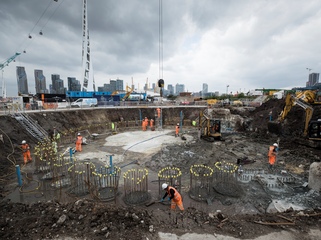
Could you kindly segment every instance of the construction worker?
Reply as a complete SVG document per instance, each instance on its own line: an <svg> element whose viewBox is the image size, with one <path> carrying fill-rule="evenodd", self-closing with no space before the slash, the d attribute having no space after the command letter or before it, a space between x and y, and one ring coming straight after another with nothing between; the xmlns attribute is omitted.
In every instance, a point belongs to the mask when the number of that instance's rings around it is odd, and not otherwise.
<svg viewBox="0 0 321 240"><path fill-rule="evenodd" d="M157 113L157 117L160 118L161 114L161 109L159 108L156 109Z"/></svg>
<svg viewBox="0 0 321 240"><path fill-rule="evenodd" d="M24 139L21 144L22 144L21 147L21 148L23 152L23 156L24 164L26 164L30 162L32 162L32 160L30 152L30 147Z"/></svg>
<svg viewBox="0 0 321 240"><path fill-rule="evenodd" d="M147 117L145 117L144 122L144 129L142 130L146 131L148 126L148 123L149 121Z"/></svg>
<svg viewBox="0 0 321 240"><path fill-rule="evenodd" d="M60 142L60 138L61 136L59 132L56 128L57 127L54 127L53 134L54 141L58 142L56 143Z"/></svg>
<svg viewBox="0 0 321 240"><path fill-rule="evenodd" d="M154 131L155 130L154 125L154 121L152 118L150 121L150 125L151 131Z"/></svg>
<svg viewBox="0 0 321 240"><path fill-rule="evenodd" d="M175 137L178 137L179 135L179 131L180 127L178 122L175 128Z"/></svg>
<svg viewBox="0 0 321 240"><path fill-rule="evenodd" d="M171 210L175 210L175 209L177 205L179 209L183 211L184 210L182 198L180 194L175 188L170 186L167 183L163 183L162 185L162 189L166 191L166 192L162 199L161 200L162 203L167 196L168 196L168 200L171 201Z"/></svg>
<svg viewBox="0 0 321 240"><path fill-rule="evenodd" d="M278 148L278 145L279 144L275 143L273 145L269 147L268 158L269 156L269 165L270 169L272 169L276 161L276 157Z"/></svg>
<svg viewBox="0 0 321 240"><path fill-rule="evenodd" d="M147 128L145 119L143 120L142 121L142 130L145 131L146 131L146 127Z"/></svg>
<svg viewBox="0 0 321 240"><path fill-rule="evenodd" d="M82 146L83 138L80 133L77 134L76 145L76 150L77 152L81 152L82 150Z"/></svg>

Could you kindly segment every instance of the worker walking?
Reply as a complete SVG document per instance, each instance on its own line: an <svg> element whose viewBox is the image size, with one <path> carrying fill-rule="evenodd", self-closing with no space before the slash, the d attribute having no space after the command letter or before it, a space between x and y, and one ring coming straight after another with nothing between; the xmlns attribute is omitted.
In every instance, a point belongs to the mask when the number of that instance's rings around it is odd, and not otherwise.
<svg viewBox="0 0 321 240"><path fill-rule="evenodd" d="M159 108L156 109L157 113L157 117L160 118L161 114L161 109Z"/></svg>
<svg viewBox="0 0 321 240"><path fill-rule="evenodd" d="M170 186L167 183L163 183L162 185L162 189L166 191L166 192L162 199L161 200L162 203L167 196L168 196L168 200L171 201L171 210L175 210L175 209L177 205L179 209L183 211L184 210L182 198L180 194L175 188Z"/></svg>
<svg viewBox="0 0 321 240"><path fill-rule="evenodd" d="M146 131L147 128L146 121L145 119L147 118L144 119L142 121L142 130L145 131Z"/></svg>
<svg viewBox="0 0 321 240"><path fill-rule="evenodd" d="M23 152L23 156L24 164L26 164L30 162L32 162L31 154L30 151L30 147L24 139L22 142L21 148Z"/></svg>
<svg viewBox="0 0 321 240"><path fill-rule="evenodd" d="M179 131L180 127L178 122L175 128L175 137L178 137L179 135Z"/></svg>
<svg viewBox="0 0 321 240"><path fill-rule="evenodd" d="M149 121L147 117L145 117L145 119L143 121L143 131L146 131L148 126L148 123Z"/></svg>
<svg viewBox="0 0 321 240"><path fill-rule="evenodd" d="M276 143L273 144L273 145L269 147L268 158L269 156L269 165L270 169L273 169L273 167L276 161L276 157L278 148L278 144Z"/></svg>
<svg viewBox="0 0 321 240"><path fill-rule="evenodd" d="M154 121L152 118L150 121L150 125L151 131L154 131L155 129L154 125Z"/></svg>
<svg viewBox="0 0 321 240"><path fill-rule="evenodd" d="M80 133L77 134L76 145L76 150L77 152L81 152L82 150L82 146L83 138Z"/></svg>

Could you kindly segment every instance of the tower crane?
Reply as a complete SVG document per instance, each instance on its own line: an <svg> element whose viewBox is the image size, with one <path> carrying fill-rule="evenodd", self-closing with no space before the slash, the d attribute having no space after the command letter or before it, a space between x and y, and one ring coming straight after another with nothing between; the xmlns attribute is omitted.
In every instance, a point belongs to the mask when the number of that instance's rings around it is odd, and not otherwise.
<svg viewBox="0 0 321 240"><path fill-rule="evenodd" d="M15 55L12 56L2 63L0 65L0 70L1 70L5 67L9 65L9 63L13 61L16 57L20 55L22 53L16 52Z"/></svg>
<svg viewBox="0 0 321 240"><path fill-rule="evenodd" d="M6 60L2 63L0 65L0 71L3 71L3 68L9 65L10 62L14 61L15 58L21 54L22 53L16 52L15 55L12 56ZM2 81L2 97L5 98L6 98L6 91L5 82L3 78Z"/></svg>

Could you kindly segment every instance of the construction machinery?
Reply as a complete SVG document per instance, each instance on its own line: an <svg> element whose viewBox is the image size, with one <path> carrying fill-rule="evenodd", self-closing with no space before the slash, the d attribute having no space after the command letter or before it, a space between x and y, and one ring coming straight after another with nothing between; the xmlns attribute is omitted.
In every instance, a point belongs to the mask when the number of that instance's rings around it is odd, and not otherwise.
<svg viewBox="0 0 321 240"><path fill-rule="evenodd" d="M216 140L221 140L221 121L219 120L215 120L210 118L207 113L207 110L203 111L202 110L199 114L199 122L200 138L210 142L214 142Z"/></svg>
<svg viewBox="0 0 321 240"><path fill-rule="evenodd" d="M304 91L299 93L295 95L290 93L287 94L285 100L285 105L283 110L280 114L276 122L270 121L268 124L268 128L269 132L278 134L282 133L282 124L293 106L298 105L305 110L305 120L303 132L302 136L310 140L316 141L321 143L321 119L317 120L310 120L312 119L314 108L309 104L319 104L316 97L318 96L316 92L308 90L309 91Z"/></svg>
<svg viewBox="0 0 321 240"><path fill-rule="evenodd" d="M0 70L4 69L5 67L9 65L10 62L15 61L15 58L20 55L22 54L18 52L16 52L15 55L12 56L6 60L2 63L0 63ZM4 79L2 79L2 97L5 98L6 98L6 85Z"/></svg>
<svg viewBox="0 0 321 240"><path fill-rule="evenodd" d="M130 95L133 91L133 89L127 85L126 88L126 93L122 99L120 100L126 100Z"/></svg>
<svg viewBox="0 0 321 240"><path fill-rule="evenodd" d="M303 91L296 93L296 98L302 101L313 105L317 105L321 104L321 91L317 90L307 90Z"/></svg>

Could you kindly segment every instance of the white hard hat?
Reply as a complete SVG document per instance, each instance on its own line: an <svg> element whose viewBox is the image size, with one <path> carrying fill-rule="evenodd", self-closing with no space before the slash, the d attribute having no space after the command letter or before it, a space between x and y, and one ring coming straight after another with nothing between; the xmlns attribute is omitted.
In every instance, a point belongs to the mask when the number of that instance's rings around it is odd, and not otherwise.
<svg viewBox="0 0 321 240"><path fill-rule="evenodd" d="M26 144L26 141L24 140L23 139L22 144Z"/></svg>
<svg viewBox="0 0 321 240"><path fill-rule="evenodd" d="M278 147L278 144L276 143L274 143L273 146Z"/></svg>
<svg viewBox="0 0 321 240"><path fill-rule="evenodd" d="M179 126L179 123L176 124Z"/></svg>
<svg viewBox="0 0 321 240"><path fill-rule="evenodd" d="M165 190L168 186L168 184L164 183L162 185L162 189Z"/></svg>
<svg viewBox="0 0 321 240"><path fill-rule="evenodd" d="M82 134L78 133L78 136Z"/></svg>

